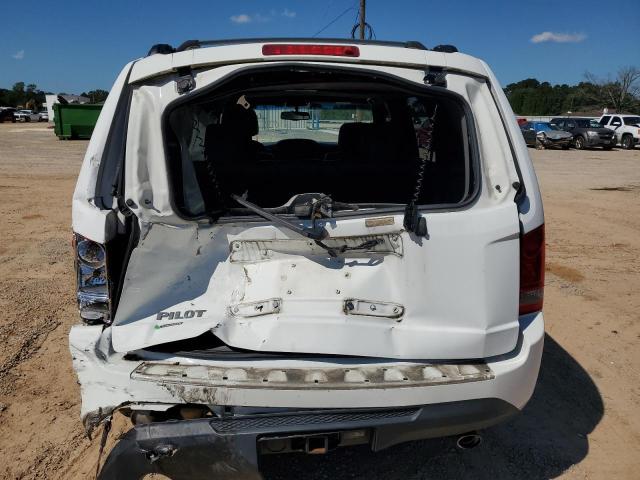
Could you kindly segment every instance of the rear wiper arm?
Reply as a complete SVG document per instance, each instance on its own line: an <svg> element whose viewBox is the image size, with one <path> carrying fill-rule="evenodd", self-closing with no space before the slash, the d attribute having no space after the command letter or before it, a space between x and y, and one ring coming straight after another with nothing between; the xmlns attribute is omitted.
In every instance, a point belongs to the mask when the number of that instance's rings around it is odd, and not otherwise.
<svg viewBox="0 0 640 480"><path fill-rule="evenodd" d="M283 226L307 238L314 240L316 244L326 250L330 256L335 258L340 254L352 250L368 250L373 248L378 244L383 243L381 239L375 239L366 241L356 246L343 245L338 247L330 247L321 241L327 237L327 231L323 228L319 230L303 228L256 205L237 195L233 194L231 196L234 200L248 209L265 218ZM349 204L339 204L354 209L358 209L358 206Z"/></svg>
<svg viewBox="0 0 640 480"><path fill-rule="evenodd" d="M326 238L327 234L326 229L316 230L307 229L271 213L256 205L237 195L233 194L230 196L238 203L262 217L273 222L283 226L307 238L318 241Z"/></svg>

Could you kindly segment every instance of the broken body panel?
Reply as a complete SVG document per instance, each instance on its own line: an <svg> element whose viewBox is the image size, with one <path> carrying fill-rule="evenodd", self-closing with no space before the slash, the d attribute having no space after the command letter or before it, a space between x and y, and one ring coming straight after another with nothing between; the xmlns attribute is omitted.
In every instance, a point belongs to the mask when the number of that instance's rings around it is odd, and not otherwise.
<svg viewBox="0 0 640 480"><path fill-rule="evenodd" d="M339 220L330 230L332 239L388 236L389 251L352 253L331 259L311 241L289 236L289 232L267 225L194 226L177 228L160 224L150 225L132 254L119 308L112 327L114 350L123 352L197 336L211 329L227 345L254 351L313 353L413 359L484 358L513 350L518 336L517 305L517 264L499 261L501 257L517 258L518 240L515 205L511 203L498 210L442 213L429 218L429 240L415 238L399 229L402 217L393 217L396 227L366 228L364 219ZM370 302L367 310L349 310L344 307L347 302ZM203 309L203 315L178 319L174 315ZM492 227L500 217L508 219L499 231ZM384 305L395 305L397 312L382 313ZM160 313L166 311L177 312L169 317Z"/></svg>

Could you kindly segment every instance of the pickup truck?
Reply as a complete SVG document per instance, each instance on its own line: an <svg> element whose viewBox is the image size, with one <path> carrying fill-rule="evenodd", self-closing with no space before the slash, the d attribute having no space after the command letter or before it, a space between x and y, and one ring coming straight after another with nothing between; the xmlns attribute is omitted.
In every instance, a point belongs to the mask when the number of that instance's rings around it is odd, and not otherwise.
<svg viewBox="0 0 640 480"><path fill-rule="evenodd" d="M179 47L155 45L146 57L126 64L109 93L88 146L73 198L72 213L79 321L69 332L70 349L82 396L81 416L87 431L108 427L116 411L130 418L131 428L109 453L98 478L130 480L157 473L175 480L259 478L259 455L292 452L323 454L334 448L366 444L376 452L401 442L451 435L462 449L479 444L480 431L521 412L534 392L543 350L544 220L541 195L525 143L500 84L486 63L446 45L429 49L416 42L297 39L252 39L229 41L189 41Z"/></svg>
<svg viewBox="0 0 640 480"><path fill-rule="evenodd" d="M601 126L613 130L616 143L621 145L622 149L632 149L640 143L640 115L616 114L611 115L602 115L598 121Z"/></svg>

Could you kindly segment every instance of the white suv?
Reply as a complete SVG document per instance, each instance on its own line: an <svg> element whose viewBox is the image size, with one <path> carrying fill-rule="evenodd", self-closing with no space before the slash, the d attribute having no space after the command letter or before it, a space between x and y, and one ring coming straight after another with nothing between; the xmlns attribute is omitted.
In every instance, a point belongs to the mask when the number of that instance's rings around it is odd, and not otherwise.
<svg viewBox="0 0 640 480"><path fill-rule="evenodd" d="M522 410L535 388L543 347L544 220L540 192L525 143L500 85L486 63L445 46L430 50L417 43L254 39L230 42L188 42L181 47L155 46L147 57L126 65L110 92L91 139L72 201L80 316L84 322L70 331L70 348L82 391L82 417L88 431L109 420L116 410L130 417L134 426L110 453L100 478L134 479L156 471L174 479L205 478L214 470L223 478L254 478L259 454L301 451L321 454L335 447L367 443L376 451L409 440L457 434L463 447L478 443L476 431L499 422Z"/></svg>
<svg viewBox="0 0 640 480"><path fill-rule="evenodd" d="M634 115L615 114L611 115L602 115L599 120L600 126L613 130L616 139L616 143L621 145L622 149L633 149L635 145L640 144L640 115Z"/></svg>

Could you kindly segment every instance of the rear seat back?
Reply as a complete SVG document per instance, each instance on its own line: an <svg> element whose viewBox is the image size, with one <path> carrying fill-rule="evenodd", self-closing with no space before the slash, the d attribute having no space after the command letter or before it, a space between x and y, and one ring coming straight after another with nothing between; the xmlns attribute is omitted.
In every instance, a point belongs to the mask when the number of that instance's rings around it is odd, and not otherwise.
<svg viewBox="0 0 640 480"><path fill-rule="evenodd" d="M255 166L258 152L264 147L252 139L258 132L258 120L255 111L251 109L247 109L235 103L224 110L221 123L209 125L206 130L205 137L205 156L207 167L216 177L223 192L228 195L232 193L241 194L249 188L251 170Z"/></svg>
<svg viewBox="0 0 640 480"><path fill-rule="evenodd" d="M310 146L314 141L298 139L286 140L273 147L273 158L269 161L258 161L258 153L263 146L252 140L252 136L258 133L258 124L254 112L235 104L230 111L225 111L220 125L209 125L205 137L205 151L208 165L213 171L225 195L249 192L249 200L264 206L278 206L288 201L288 194L279 195L273 191L273 185L284 182L295 186L294 190L298 192L320 192L333 195L336 200L362 202L367 198L353 198L354 191L363 192L363 188L353 189L348 182L335 182L336 177L350 177L357 183L366 172L368 188L376 190L381 201L409 197L413 188L417 163L417 146L414 132L390 123L371 123L357 122L342 124L338 137L338 154L335 161L326 161L322 151L318 150L317 158L306 158L314 151ZM266 198L272 199L270 205L263 203Z"/></svg>
<svg viewBox="0 0 640 480"><path fill-rule="evenodd" d="M417 161L417 146L415 140L415 134L411 131L407 132L390 123L347 123L341 127L339 136L340 162L336 167L341 174L351 176L356 179L366 172L370 189L375 189L379 198L391 199L405 196L409 197ZM367 201L350 197L350 192L347 190L339 193L337 198L353 201Z"/></svg>

